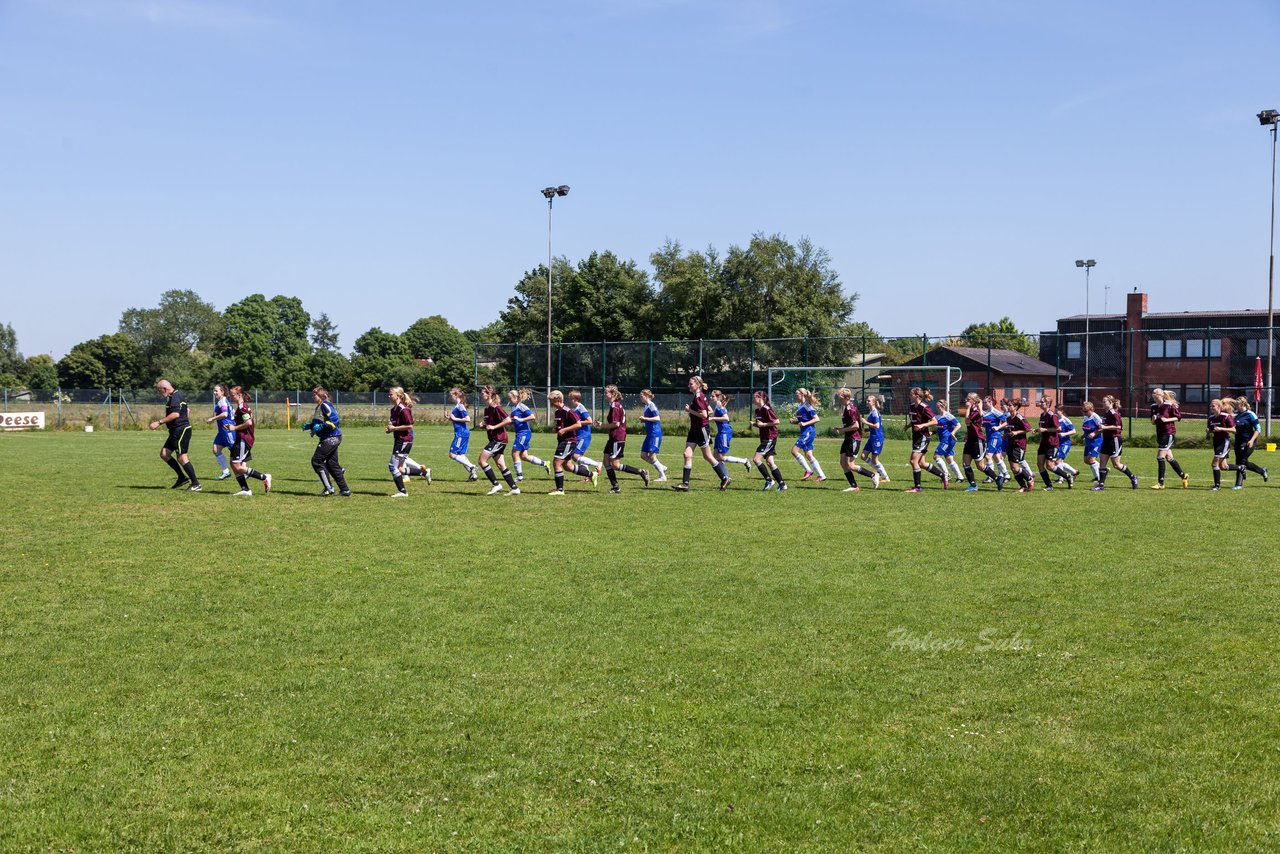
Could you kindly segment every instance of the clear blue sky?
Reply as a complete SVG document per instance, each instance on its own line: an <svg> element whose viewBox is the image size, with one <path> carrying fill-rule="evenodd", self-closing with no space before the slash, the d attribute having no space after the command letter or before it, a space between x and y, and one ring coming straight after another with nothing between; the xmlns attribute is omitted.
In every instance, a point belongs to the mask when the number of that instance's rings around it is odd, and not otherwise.
<svg viewBox="0 0 1280 854"><path fill-rule="evenodd" d="M856 315L886 334L945 333L1006 314L1033 332L1084 308L1084 280L1073 259L1096 257L1092 309L1101 310L1106 283L1113 312L1135 285L1152 293L1152 311L1266 306L1271 147L1254 114L1280 105L1280 4L1274 0L1030 3L1013 0L574 0L474 3L200 0L0 0L0 321L14 324L23 352L61 355L76 342L114 330L125 307L154 305L166 288L192 288L220 308L251 293L298 295L313 315L325 311L339 324L344 350L371 325L398 332L419 316L441 313L462 329L494 320L523 272L546 259L545 185L568 183L573 191L556 205L556 253L573 259L604 248L642 263L668 237L694 248L745 243L755 231L805 236L829 251L847 289L861 294Z"/></svg>

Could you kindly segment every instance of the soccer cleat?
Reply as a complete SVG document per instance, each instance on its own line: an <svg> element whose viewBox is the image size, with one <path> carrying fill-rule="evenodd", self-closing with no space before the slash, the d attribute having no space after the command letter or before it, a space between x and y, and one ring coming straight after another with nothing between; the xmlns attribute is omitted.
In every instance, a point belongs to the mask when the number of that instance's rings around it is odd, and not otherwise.
<svg viewBox="0 0 1280 854"><path fill-rule="evenodd" d="M612 486L608 491L609 494L620 494L622 490L619 486Z"/></svg>
<svg viewBox="0 0 1280 854"><path fill-rule="evenodd" d="M1269 476L1267 468L1263 468L1261 475L1264 483L1269 482Z"/></svg>
<svg viewBox="0 0 1280 854"><path fill-rule="evenodd" d="M1001 475L997 475L995 482L997 491L1002 491L1005 484L1007 480Z"/></svg>
<svg viewBox="0 0 1280 854"><path fill-rule="evenodd" d="M1219 485L1215 485L1210 488L1210 491L1220 491L1221 487Z"/></svg>
<svg viewBox="0 0 1280 854"><path fill-rule="evenodd" d="M801 478L801 482L809 480L812 475L812 471L806 470L805 474Z"/></svg>
<svg viewBox="0 0 1280 854"><path fill-rule="evenodd" d="M422 468L421 471L421 475L429 486L432 482L432 470L429 468Z"/></svg>
<svg viewBox="0 0 1280 854"><path fill-rule="evenodd" d="M906 490L905 492L911 494L920 493L924 492L923 491L922 487L914 486Z"/></svg>
<svg viewBox="0 0 1280 854"><path fill-rule="evenodd" d="M214 479L217 481L221 481L232 477L232 473L228 470L224 469L220 475Z"/></svg>
<svg viewBox="0 0 1280 854"><path fill-rule="evenodd" d="M487 494L492 495L498 494L502 492L502 484L494 484L491 488Z"/></svg>
<svg viewBox="0 0 1280 854"><path fill-rule="evenodd" d="M650 483L650 479L647 471L641 469L640 476L644 486L647 488Z"/></svg>
<svg viewBox="0 0 1280 854"><path fill-rule="evenodd" d="M185 491L192 492L198 492L202 490L201 484L196 483L191 485L187 487Z"/></svg>
<svg viewBox="0 0 1280 854"><path fill-rule="evenodd" d="M782 491L787 491L789 487L785 482L780 482L777 487L777 491L781 492Z"/></svg>
<svg viewBox="0 0 1280 854"><path fill-rule="evenodd" d="M1156 483L1151 486L1150 489L1155 490L1164 490L1166 486L1162 483Z"/></svg>
<svg viewBox="0 0 1280 854"><path fill-rule="evenodd" d="M860 491L860 487L856 486L850 486L841 491L845 492L853 492L855 493Z"/></svg>
<svg viewBox="0 0 1280 854"><path fill-rule="evenodd" d="M550 475L551 473L551 466L549 462L545 461L541 464L547 474Z"/></svg>
<svg viewBox="0 0 1280 854"><path fill-rule="evenodd" d="M272 476L269 474L265 474L263 479L264 487L264 492L269 494L271 490L272 484Z"/></svg>
<svg viewBox="0 0 1280 854"><path fill-rule="evenodd" d="M722 492L727 490L728 486L732 483L732 478L726 477L721 480L719 488Z"/></svg>
<svg viewBox="0 0 1280 854"><path fill-rule="evenodd" d="M352 495L352 491L349 489L344 489L346 490L341 490L340 495L343 497L349 497Z"/></svg>
<svg viewBox="0 0 1280 854"><path fill-rule="evenodd" d="M1138 476L1131 476L1131 488L1135 490L1138 489Z"/></svg>
<svg viewBox="0 0 1280 854"><path fill-rule="evenodd" d="M891 483L891 481L887 474L885 475L881 475L881 482L887 484L887 483Z"/></svg>
<svg viewBox="0 0 1280 854"><path fill-rule="evenodd" d="M599 472L598 470L591 472L590 481L593 488L597 488L598 484Z"/></svg>
<svg viewBox="0 0 1280 854"><path fill-rule="evenodd" d="M333 496L336 492L332 489L324 489L320 495L323 497Z"/></svg>
<svg viewBox="0 0 1280 854"><path fill-rule="evenodd" d="M564 496L565 494L564 490L560 489L556 489L558 490L553 490L547 493L547 495L552 496Z"/></svg>
<svg viewBox="0 0 1280 854"><path fill-rule="evenodd" d="M877 474L872 473L872 477L873 489L878 489L883 479Z"/></svg>
<svg viewBox="0 0 1280 854"><path fill-rule="evenodd" d="M1095 486L1091 487L1090 491L1105 491L1105 485L1099 482Z"/></svg>
<svg viewBox="0 0 1280 854"><path fill-rule="evenodd" d="M672 484L671 489L677 491L688 492L690 488L689 484L681 482L681 483Z"/></svg>
<svg viewBox="0 0 1280 854"><path fill-rule="evenodd" d="M397 491L399 492L393 493L389 496L392 498L407 498L408 496L407 492Z"/></svg>
<svg viewBox="0 0 1280 854"><path fill-rule="evenodd" d="M246 490L241 490L233 494L233 496L252 496L253 493L249 490L245 489Z"/></svg>
<svg viewBox="0 0 1280 854"><path fill-rule="evenodd" d="M667 482L668 479L665 473L661 473L655 482Z"/></svg>
<svg viewBox="0 0 1280 854"><path fill-rule="evenodd" d="M825 482L828 478L824 475L818 476L816 483L820 483Z"/></svg>
<svg viewBox="0 0 1280 854"><path fill-rule="evenodd" d="M950 479L945 475L941 478L943 490L949 489Z"/></svg>
<svg viewBox="0 0 1280 854"><path fill-rule="evenodd" d="M964 492L968 493L971 492L977 492L980 490L976 484L965 488Z"/></svg>
<svg viewBox="0 0 1280 854"><path fill-rule="evenodd" d="M467 482L473 482L478 481L479 478L476 467L471 467L468 471L468 475Z"/></svg>
<svg viewBox="0 0 1280 854"><path fill-rule="evenodd" d="M184 488L189 484L189 480L185 478L180 478L169 488L174 489L180 489Z"/></svg>
<svg viewBox="0 0 1280 854"><path fill-rule="evenodd" d="M1075 477L1070 475L1065 478L1066 482L1067 489L1071 490L1074 487Z"/></svg>
<svg viewBox="0 0 1280 854"><path fill-rule="evenodd" d="M1237 484L1232 487L1233 490L1241 490L1243 489L1243 485L1239 484Z"/></svg>
<svg viewBox="0 0 1280 854"><path fill-rule="evenodd" d="M766 480L763 486L762 491L769 491L773 489L775 485L772 480Z"/></svg>
<svg viewBox="0 0 1280 854"><path fill-rule="evenodd" d="M748 476L750 475L752 467L750 461L746 461L744 460L743 464Z"/></svg>
<svg viewBox="0 0 1280 854"><path fill-rule="evenodd" d="M1051 485L1050 485L1042 487L1042 491L1053 491L1055 487Z"/></svg>
<svg viewBox="0 0 1280 854"><path fill-rule="evenodd" d="M1181 476L1182 488L1185 489L1189 488L1189 476L1185 474Z"/></svg>
<svg viewBox="0 0 1280 854"><path fill-rule="evenodd" d="M521 491L518 486L509 490L507 494L508 496L515 495L520 495Z"/></svg>

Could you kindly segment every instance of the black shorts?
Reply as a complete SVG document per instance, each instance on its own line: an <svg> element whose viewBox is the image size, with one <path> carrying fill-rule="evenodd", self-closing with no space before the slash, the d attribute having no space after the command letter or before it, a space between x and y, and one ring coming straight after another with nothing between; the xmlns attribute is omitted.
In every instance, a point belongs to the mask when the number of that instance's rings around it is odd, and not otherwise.
<svg viewBox="0 0 1280 854"><path fill-rule="evenodd" d="M914 434L912 442L912 453L924 453L928 450L930 439L930 435L922 431Z"/></svg>
<svg viewBox="0 0 1280 854"><path fill-rule="evenodd" d="M553 455L555 459L566 460L573 456L574 451L576 444L575 440L569 439L570 440L560 439L557 444Z"/></svg>
<svg viewBox="0 0 1280 854"><path fill-rule="evenodd" d="M1037 455L1040 457L1046 457L1050 459L1056 459L1058 447L1057 445L1052 445L1047 442L1042 440L1038 446Z"/></svg>
<svg viewBox="0 0 1280 854"><path fill-rule="evenodd" d="M623 457L625 445L625 440L619 441L610 439L606 441L604 452L604 458L610 460L617 460Z"/></svg>
<svg viewBox="0 0 1280 854"><path fill-rule="evenodd" d="M1103 458L1114 457L1119 457L1122 453L1122 440L1119 435L1109 434L1104 436L1101 444L1100 453Z"/></svg>
<svg viewBox="0 0 1280 854"><path fill-rule="evenodd" d="M170 429L168 437L163 447L173 453L180 456L188 454L192 433L191 427L189 426L176 430Z"/></svg>
<svg viewBox="0 0 1280 854"><path fill-rule="evenodd" d="M772 457L776 455L776 449L777 439L775 438L761 439L754 455L764 458Z"/></svg>
<svg viewBox="0 0 1280 854"><path fill-rule="evenodd" d="M492 441L484 446L483 451L492 457L502 455L506 448L508 442L502 441Z"/></svg>
<svg viewBox="0 0 1280 854"><path fill-rule="evenodd" d="M711 442L709 429L705 426L699 427L691 426L686 439L686 444L693 444L701 448L707 447Z"/></svg>
<svg viewBox="0 0 1280 854"><path fill-rule="evenodd" d="M967 434L963 448L963 454L973 459L981 459L984 455L984 451L983 440L975 435Z"/></svg>
<svg viewBox="0 0 1280 854"><path fill-rule="evenodd" d="M398 434L393 441L393 446L392 455L408 456L411 453L412 441L406 441Z"/></svg>
<svg viewBox="0 0 1280 854"><path fill-rule="evenodd" d="M1157 449L1160 451L1172 451L1175 438L1175 434L1157 434Z"/></svg>
<svg viewBox="0 0 1280 854"><path fill-rule="evenodd" d="M850 434L846 434L841 446L840 455L851 458L857 456L861 443L861 439L856 439Z"/></svg>
<svg viewBox="0 0 1280 854"><path fill-rule="evenodd" d="M1220 434L1220 438L1216 436L1213 443L1214 459L1226 459L1230 451L1231 443L1229 437L1225 434Z"/></svg>
<svg viewBox="0 0 1280 854"><path fill-rule="evenodd" d="M1009 446L1006 451L1006 456L1009 463L1021 463L1025 462L1026 456L1026 448Z"/></svg>
<svg viewBox="0 0 1280 854"><path fill-rule="evenodd" d="M231 462L239 464L243 464L251 460L251 448L243 438L237 438L231 447L230 458Z"/></svg>

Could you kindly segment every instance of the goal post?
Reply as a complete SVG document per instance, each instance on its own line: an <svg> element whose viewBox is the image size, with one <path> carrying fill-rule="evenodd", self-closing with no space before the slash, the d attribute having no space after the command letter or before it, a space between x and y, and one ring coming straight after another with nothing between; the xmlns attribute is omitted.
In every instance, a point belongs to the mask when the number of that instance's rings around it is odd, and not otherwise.
<svg viewBox="0 0 1280 854"><path fill-rule="evenodd" d="M944 399L954 407L957 388L961 381L961 370L954 366L889 366L860 365L856 366L788 366L768 368L766 389L774 406L792 404L796 389L806 388L818 395L824 403L833 407L835 390L846 387L852 391L854 402L861 406L869 395L876 395L883 403L881 410L886 414L905 413L909 388L918 386L931 392L935 399Z"/></svg>

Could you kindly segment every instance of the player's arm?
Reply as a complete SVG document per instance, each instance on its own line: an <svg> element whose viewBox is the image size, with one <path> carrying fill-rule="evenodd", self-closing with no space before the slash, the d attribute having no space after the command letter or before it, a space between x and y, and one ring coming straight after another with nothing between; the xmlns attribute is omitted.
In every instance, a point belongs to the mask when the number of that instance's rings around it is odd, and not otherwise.
<svg viewBox="0 0 1280 854"><path fill-rule="evenodd" d="M245 431L253 426L253 420L251 415L246 415L242 423L234 424L232 428L232 432Z"/></svg>

